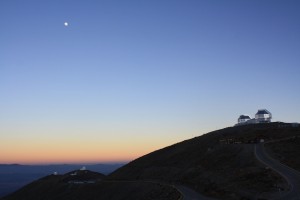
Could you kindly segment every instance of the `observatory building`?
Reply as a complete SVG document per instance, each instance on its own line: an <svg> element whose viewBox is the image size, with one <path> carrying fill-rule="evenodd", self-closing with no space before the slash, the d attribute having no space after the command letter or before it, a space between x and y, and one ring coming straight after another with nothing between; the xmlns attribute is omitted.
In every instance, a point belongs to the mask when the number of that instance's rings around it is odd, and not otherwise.
<svg viewBox="0 0 300 200"><path fill-rule="evenodd" d="M238 123L243 123L251 119L248 115L240 115L240 117L238 119Z"/></svg>
<svg viewBox="0 0 300 200"><path fill-rule="evenodd" d="M256 119L258 123L263 123L267 122L267 123L271 122L272 115L269 111L265 109L260 109L262 110L258 110L258 111L255 115L255 119Z"/></svg>
<svg viewBox="0 0 300 200"><path fill-rule="evenodd" d="M272 118L272 115L268 110L264 109L259 109L255 115L255 116L256 117L251 119L248 115L240 115L240 117L238 119L238 124L237 122L236 126L249 124L266 123L270 123Z"/></svg>

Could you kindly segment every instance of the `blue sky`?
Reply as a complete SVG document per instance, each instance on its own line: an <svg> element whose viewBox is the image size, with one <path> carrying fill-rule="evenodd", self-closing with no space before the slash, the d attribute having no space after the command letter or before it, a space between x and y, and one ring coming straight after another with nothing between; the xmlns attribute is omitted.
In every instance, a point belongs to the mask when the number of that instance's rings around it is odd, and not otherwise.
<svg viewBox="0 0 300 200"><path fill-rule="evenodd" d="M284 121L289 122L300 121L300 75L300 2L295 0L233 1L182 1L177 0L125 1L40 1L2 0L0 4L0 135L5 143L12 144L4 151L11 152L15 142L26 138L30 141L40 137L41 142L56 138L66 141L71 137L79 141L84 138L92 138L100 144L120 140L126 147L140 145L148 147L145 152L220 128L233 125L240 114L254 115L257 109L265 108L272 112L275 121ZM65 27L63 22L68 22L69 26Z"/></svg>

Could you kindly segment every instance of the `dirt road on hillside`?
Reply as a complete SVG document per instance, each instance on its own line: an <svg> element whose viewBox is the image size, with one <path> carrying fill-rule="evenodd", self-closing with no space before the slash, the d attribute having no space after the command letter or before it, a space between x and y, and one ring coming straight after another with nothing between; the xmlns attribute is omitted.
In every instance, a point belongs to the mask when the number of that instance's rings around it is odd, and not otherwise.
<svg viewBox="0 0 300 200"><path fill-rule="evenodd" d="M270 157L266 152L263 144L259 144L255 145L255 154L257 159L264 164L272 169L277 172L287 180L290 186L290 191L284 193L279 191L278 193L278 197L274 198L274 199L295 200L300 200L300 172L297 171L289 167Z"/></svg>

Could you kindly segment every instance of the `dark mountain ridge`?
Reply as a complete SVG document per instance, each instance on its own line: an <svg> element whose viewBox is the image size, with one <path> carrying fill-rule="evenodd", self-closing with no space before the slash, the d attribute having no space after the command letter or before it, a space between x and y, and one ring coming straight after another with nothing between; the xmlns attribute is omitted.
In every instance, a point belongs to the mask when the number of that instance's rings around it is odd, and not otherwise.
<svg viewBox="0 0 300 200"><path fill-rule="evenodd" d="M52 174L35 181L12 194L1 199L6 200L66 200L64 199L72 200L89 200L108 199L117 200L122 199L126 200L137 199L156 199L167 200L178 199L180 196L179 192L173 188L168 186L154 183L142 182L134 182L130 181L126 182L105 181L105 175L87 170L77 170L61 175Z"/></svg>
<svg viewBox="0 0 300 200"><path fill-rule="evenodd" d="M285 179L258 161L255 156L254 151L254 145L260 141L269 142L278 142L285 141L290 138L300 138L300 127L294 127L290 124L282 123L270 123L266 124L257 124L226 128L208 133L164 148L153 152L139 158L118 169L106 177L91 184L74 184L69 179L74 172L59 176L54 176L47 177L31 184L3 199L6 200L21 199L25 200L29 199L34 200L43 199L34 197L35 190L44 190L51 186L57 189L48 194L49 198L44 197L44 199L112 199L178 199L180 195L172 186L173 184L178 185L185 185L195 190L204 195L221 199L255 199L258 195L271 196L278 193L278 187L282 191L288 191L289 187ZM295 156L288 159L297 159L300 155L300 151L294 152ZM55 179L55 185L44 181ZM21 198L25 194L31 194L30 198ZM272 153L272 149L268 147L268 142L267 149ZM69 190L74 187L77 190ZM40 189L41 185L46 188ZM279 155L281 152L275 152ZM69 180L66 182L61 180Z"/></svg>
<svg viewBox="0 0 300 200"><path fill-rule="evenodd" d="M300 137L300 128L286 123L269 123L265 124L252 124L243 126L231 127L211 132L170 146L153 152L137 159L120 168L108 176L109 179L130 180L158 180L187 185L203 194L222 199L250 199L261 193L273 193L278 191L278 186L287 191L288 186L285 180L276 173L267 168L256 159L254 153L254 143L258 142L262 139L266 142L289 137Z"/></svg>
<svg viewBox="0 0 300 200"><path fill-rule="evenodd" d="M58 172L59 174L63 174L77 169L81 169L82 165L76 164L77 165L71 164L67 164L45 165L31 165L9 164L0 164L0 197L4 196L19 189L27 184L31 183L33 181L53 173L54 172ZM86 165L87 169L97 172L102 173L107 175L118 168L124 165L124 163L118 163L114 164L98 164Z"/></svg>

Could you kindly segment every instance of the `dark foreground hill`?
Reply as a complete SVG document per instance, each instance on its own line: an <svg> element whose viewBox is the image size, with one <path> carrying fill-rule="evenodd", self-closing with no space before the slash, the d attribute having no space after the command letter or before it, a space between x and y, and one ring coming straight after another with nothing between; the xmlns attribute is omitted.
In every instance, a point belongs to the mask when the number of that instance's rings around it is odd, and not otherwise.
<svg viewBox="0 0 300 200"><path fill-rule="evenodd" d="M288 138L287 138L283 140L277 141L272 142L265 145L268 151L271 155L282 163L283 163L290 167L299 171L300 171L300 136L296 136Z"/></svg>
<svg viewBox="0 0 300 200"><path fill-rule="evenodd" d="M82 168L82 165L66 164L50 165L30 165L8 164L0 164L0 198L11 193L32 182L43 177L55 172L62 174L78 169ZM106 175L114 171L118 168L124 165L124 163L117 164L100 164L86 165L89 170L101 173L106 174Z"/></svg>
<svg viewBox="0 0 300 200"><path fill-rule="evenodd" d="M117 170L106 177L102 175L88 171L83 173L74 175L74 172L59 176L48 176L27 186L13 194L3 199L6 200L49 200L72 199L76 200L113 199L179 199L180 193L170 185L185 185L203 194L220 199L244 200L249 199L256 199L259 197L277 196L279 189L283 192L289 190L289 186L282 177L258 161L254 153L254 144L261 141L268 142L277 142L283 147L290 144L283 144L291 139L295 147L299 144L298 137L300 137L300 127L294 127L290 124L278 123L270 123L226 128L221 130L216 131L158 150L135 160ZM279 151L266 144L270 153L287 158L290 163L297 163L298 157L288 155L291 153ZM289 152L296 149L291 147Z"/></svg>
<svg viewBox="0 0 300 200"><path fill-rule="evenodd" d="M62 175L49 175L26 186L14 193L2 199L5 200L76 200L93 200L104 199L117 200L126 199L130 200L135 199L159 199L164 200L173 199L177 199L181 196L174 188L156 183L129 181L123 182L105 181L105 175L87 170L78 170Z"/></svg>
<svg viewBox="0 0 300 200"><path fill-rule="evenodd" d="M151 153L135 160L117 170L108 176L110 179L129 180L158 180L172 182L187 185L203 194L222 199L251 199L263 193L270 194L278 192L278 187L283 190L287 190L288 186L285 180L280 176L260 163L255 157L253 143L258 142L262 139L265 141L279 140L283 138L298 136L300 135L300 128L292 128L290 124L276 123L271 123L227 128L209 133L165 148ZM295 156L293 159L299 160Z"/></svg>

